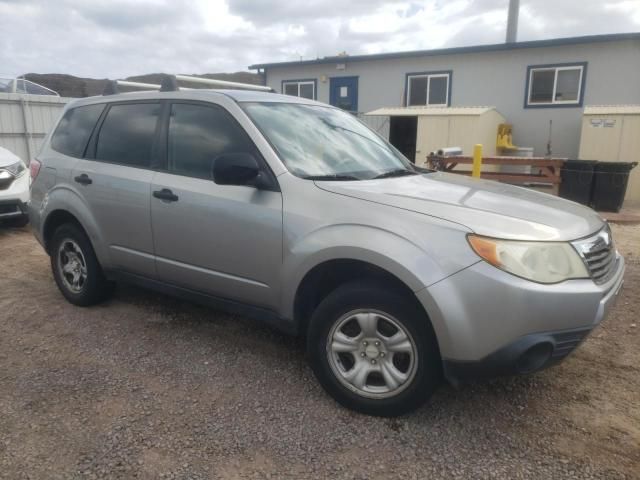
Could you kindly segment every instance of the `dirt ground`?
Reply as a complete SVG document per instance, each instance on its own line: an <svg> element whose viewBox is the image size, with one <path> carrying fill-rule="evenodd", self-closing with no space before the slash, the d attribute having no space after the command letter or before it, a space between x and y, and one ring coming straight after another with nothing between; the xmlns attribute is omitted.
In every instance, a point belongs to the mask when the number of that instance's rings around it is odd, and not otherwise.
<svg viewBox="0 0 640 480"><path fill-rule="evenodd" d="M496 380L455 389L445 385L421 410L399 419L370 418L339 407L318 386L305 362L302 344L253 322L122 285L111 300L100 306L82 309L68 304L55 287L46 256L28 230L0 229L0 478L14 479L97 478L408 478L640 478L640 297L640 226L614 226L614 236L628 263L625 286L611 315L564 364L531 376Z"/></svg>

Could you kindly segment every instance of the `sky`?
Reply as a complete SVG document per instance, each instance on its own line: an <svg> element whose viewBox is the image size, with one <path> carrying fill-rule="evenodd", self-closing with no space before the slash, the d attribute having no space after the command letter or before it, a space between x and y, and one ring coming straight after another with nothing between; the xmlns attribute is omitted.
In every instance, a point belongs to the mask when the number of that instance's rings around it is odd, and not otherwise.
<svg viewBox="0 0 640 480"><path fill-rule="evenodd" d="M250 64L316 58L345 52L351 55L473 45L504 42L508 0L427 0L421 1L363 0L22 0L0 0L0 74L18 75L30 72L43 73L64 73L93 78L122 78L133 75L156 72L191 74L244 71ZM640 0L521 0L518 41L596 34L640 31Z"/></svg>

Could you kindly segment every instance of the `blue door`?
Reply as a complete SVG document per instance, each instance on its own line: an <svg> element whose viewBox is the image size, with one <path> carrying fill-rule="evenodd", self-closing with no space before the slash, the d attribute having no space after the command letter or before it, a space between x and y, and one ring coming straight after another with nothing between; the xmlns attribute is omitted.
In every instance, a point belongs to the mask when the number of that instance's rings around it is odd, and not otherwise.
<svg viewBox="0 0 640 480"><path fill-rule="evenodd" d="M350 112L355 113L358 111L358 77L335 77L330 79L330 104Z"/></svg>

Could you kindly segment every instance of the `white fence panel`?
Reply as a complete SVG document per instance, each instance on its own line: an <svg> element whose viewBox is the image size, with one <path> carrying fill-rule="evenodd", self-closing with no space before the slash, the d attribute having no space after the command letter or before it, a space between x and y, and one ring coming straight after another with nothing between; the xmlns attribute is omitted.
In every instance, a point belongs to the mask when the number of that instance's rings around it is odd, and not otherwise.
<svg viewBox="0 0 640 480"><path fill-rule="evenodd" d="M29 95L14 93L0 93L0 146L10 150L21 158L28 164L37 154L43 140L56 123L66 103L73 100L69 98L41 95Z"/></svg>

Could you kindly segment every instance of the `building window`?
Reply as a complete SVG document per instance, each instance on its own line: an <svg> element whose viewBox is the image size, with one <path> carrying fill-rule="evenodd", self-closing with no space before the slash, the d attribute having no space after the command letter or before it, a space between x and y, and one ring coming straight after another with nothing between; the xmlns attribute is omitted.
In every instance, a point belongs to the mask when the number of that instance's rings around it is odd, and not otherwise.
<svg viewBox="0 0 640 480"><path fill-rule="evenodd" d="M446 72L436 72L414 73L407 75L407 83L406 90L407 106L448 106L450 103L450 91L451 71Z"/></svg>
<svg viewBox="0 0 640 480"><path fill-rule="evenodd" d="M528 67L526 102L526 106L530 107L543 106L580 106L582 102L586 63L563 65L532 66Z"/></svg>
<svg viewBox="0 0 640 480"><path fill-rule="evenodd" d="M282 93L289 95L315 100L316 98L316 80L292 80L290 81L282 81Z"/></svg>

